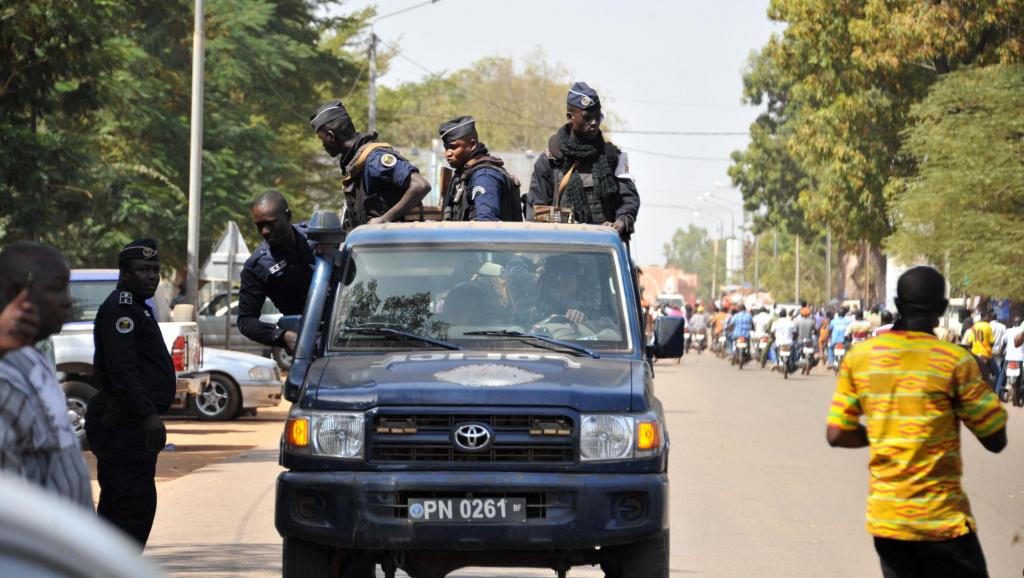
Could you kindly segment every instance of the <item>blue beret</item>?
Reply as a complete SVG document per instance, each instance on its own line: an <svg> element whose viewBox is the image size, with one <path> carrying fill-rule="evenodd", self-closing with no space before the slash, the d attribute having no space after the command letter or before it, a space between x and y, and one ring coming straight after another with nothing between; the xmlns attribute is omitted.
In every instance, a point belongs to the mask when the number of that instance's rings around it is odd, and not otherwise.
<svg viewBox="0 0 1024 578"><path fill-rule="evenodd" d="M569 90L567 96L567 105L575 108L584 110L594 108L600 108L601 104L597 92L584 82L575 82Z"/></svg>

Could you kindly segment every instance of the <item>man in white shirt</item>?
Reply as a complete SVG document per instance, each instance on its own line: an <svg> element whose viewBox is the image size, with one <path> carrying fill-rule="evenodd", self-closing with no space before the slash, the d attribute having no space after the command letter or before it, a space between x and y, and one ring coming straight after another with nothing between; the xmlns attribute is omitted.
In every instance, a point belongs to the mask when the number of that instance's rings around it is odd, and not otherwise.
<svg viewBox="0 0 1024 578"><path fill-rule="evenodd" d="M991 367L992 375L997 376L1001 370L1003 363L1005 350L1003 337L1007 327L994 316L990 323L990 327L992 331L993 339L993 353L991 361Z"/></svg>
<svg viewBox="0 0 1024 578"><path fill-rule="evenodd" d="M774 339L773 347L775 351L775 355L777 360L779 348L783 345L790 346L791 353L789 358L790 370L792 370L795 359L792 350L794 340L795 326L794 322L784 309L779 318L774 321L771 328Z"/></svg>
<svg viewBox="0 0 1024 578"><path fill-rule="evenodd" d="M997 347L1001 345L1004 356L1004 360L1001 365L996 384L996 391L1001 394L1008 380L1007 371L1010 361L1017 362L1018 366L1024 366L1024 343L1020 346L1016 346L1015 342L1020 335L1024 332L1024 324L1021 323L1021 318L1014 319L1014 327L1004 330L1000 341L996 342ZM1001 398L1005 399L1005 397L1001 395Z"/></svg>

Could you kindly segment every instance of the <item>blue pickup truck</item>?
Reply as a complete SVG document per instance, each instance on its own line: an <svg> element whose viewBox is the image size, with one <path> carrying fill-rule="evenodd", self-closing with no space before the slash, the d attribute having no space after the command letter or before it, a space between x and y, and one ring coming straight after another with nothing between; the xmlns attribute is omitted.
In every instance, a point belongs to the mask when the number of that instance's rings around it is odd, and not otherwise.
<svg viewBox="0 0 1024 578"><path fill-rule="evenodd" d="M299 342L284 394L293 404L282 438L275 524L284 541L283 576L373 578L378 567L391 578L398 568L415 578L440 578L465 566L542 567L563 576L575 565L599 565L608 578L667 578L669 551L667 460L669 446L662 406L654 394L649 353L663 359L681 356L681 342L645 347L634 274L626 248L609 227L523 223L409 223L359 227L343 239L336 214L319 211L310 223L310 238L320 244L316 267L304 315L282 318L280 326L299 330Z"/></svg>

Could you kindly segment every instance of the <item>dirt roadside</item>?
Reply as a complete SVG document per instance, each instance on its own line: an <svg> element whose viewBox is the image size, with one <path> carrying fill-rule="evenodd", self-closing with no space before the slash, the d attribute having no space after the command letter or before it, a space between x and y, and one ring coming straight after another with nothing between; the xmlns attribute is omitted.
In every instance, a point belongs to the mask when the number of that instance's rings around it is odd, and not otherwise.
<svg viewBox="0 0 1024 578"><path fill-rule="evenodd" d="M183 476L205 466L234 456L255 447L276 444L280 437L290 404L283 401L278 407L260 409L256 416L248 416L229 421L209 422L198 420L188 416L169 415L165 417L168 448L160 454L157 465L157 484ZM96 458L90 451L84 451L83 455L89 468L93 487L94 502L98 500L99 488L96 479Z"/></svg>

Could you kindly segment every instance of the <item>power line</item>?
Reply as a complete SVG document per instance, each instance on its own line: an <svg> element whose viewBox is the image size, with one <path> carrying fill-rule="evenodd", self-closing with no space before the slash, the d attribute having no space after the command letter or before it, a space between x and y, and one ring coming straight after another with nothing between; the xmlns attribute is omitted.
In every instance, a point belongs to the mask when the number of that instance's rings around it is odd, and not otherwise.
<svg viewBox="0 0 1024 578"><path fill-rule="evenodd" d="M729 158L706 157L679 155L657 151L653 151L618 145L620 148L629 152L671 159L682 160L708 162L730 162L733 160Z"/></svg>
<svg viewBox="0 0 1024 578"><path fill-rule="evenodd" d="M655 135L662 136L749 136L749 131L677 131L667 130L643 130L615 129L610 132L621 134Z"/></svg>

